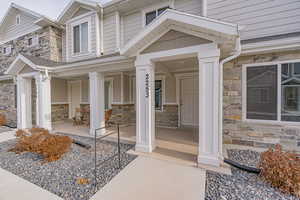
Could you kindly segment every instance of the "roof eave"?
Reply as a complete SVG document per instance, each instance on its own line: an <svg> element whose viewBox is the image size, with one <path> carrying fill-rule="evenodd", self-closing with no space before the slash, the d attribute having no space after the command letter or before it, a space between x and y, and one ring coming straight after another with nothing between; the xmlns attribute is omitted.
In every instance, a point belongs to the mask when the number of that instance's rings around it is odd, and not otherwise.
<svg viewBox="0 0 300 200"><path fill-rule="evenodd" d="M120 51L121 55L132 56L136 54L136 49L147 35L159 28L160 26L166 29L171 29L170 27L177 22L192 27L199 27L199 31L201 28L201 31L210 30L220 34L225 37L239 37L239 27L238 25L220 21L204 17L189 14L169 9L151 24L147 26L144 30L133 39L126 44Z"/></svg>

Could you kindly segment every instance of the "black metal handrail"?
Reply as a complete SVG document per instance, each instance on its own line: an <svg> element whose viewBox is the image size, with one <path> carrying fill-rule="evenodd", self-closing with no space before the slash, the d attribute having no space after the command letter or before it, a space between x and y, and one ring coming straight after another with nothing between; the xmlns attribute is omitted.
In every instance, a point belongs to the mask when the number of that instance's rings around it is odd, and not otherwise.
<svg viewBox="0 0 300 200"><path fill-rule="evenodd" d="M97 136L97 131L105 129L106 127L99 128L95 129L94 136L94 140L95 150L94 157L95 167L94 171L95 179L95 189L97 193L97 166L102 165L106 162L110 160L116 156L118 155L118 166L120 170L121 168L121 158L120 141L120 128L118 123L117 125L117 132L118 153L113 154L113 155L101 162L102 163L97 164L97 139L100 141L109 136L116 134L115 132L99 137L98 139Z"/></svg>

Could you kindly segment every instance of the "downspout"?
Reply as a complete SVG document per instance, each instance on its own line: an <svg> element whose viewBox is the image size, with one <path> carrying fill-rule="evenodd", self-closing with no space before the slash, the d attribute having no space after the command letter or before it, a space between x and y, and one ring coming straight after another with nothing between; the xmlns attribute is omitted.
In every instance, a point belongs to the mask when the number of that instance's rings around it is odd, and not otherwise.
<svg viewBox="0 0 300 200"><path fill-rule="evenodd" d="M231 61L241 55L242 50L240 36L238 35L237 39L236 37L236 42L235 49L232 53L232 55L220 61L219 65L220 69L220 76L219 87L220 89L219 96L220 101L219 106L219 130L220 136L219 140L220 144L219 147L220 147L219 151L221 154L222 158L221 158L223 161L223 153L222 154L221 152L223 152L223 96L224 86L223 87L224 81L223 72L224 64L230 61ZM239 27L238 30L239 32Z"/></svg>

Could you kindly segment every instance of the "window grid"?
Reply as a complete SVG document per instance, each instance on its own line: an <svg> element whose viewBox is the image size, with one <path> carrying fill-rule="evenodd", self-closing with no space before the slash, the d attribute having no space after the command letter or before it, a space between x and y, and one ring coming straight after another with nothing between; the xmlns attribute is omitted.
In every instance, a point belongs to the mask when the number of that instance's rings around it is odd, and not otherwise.
<svg viewBox="0 0 300 200"><path fill-rule="evenodd" d="M243 120L251 122L251 121L255 122L272 123L277 122L275 123L292 124L299 123L299 121L287 121L289 120L282 121L282 104L284 96L281 95L283 95L282 88L282 66L283 64L287 64L290 66L292 63L295 67L297 62L298 65L300 61L300 60L292 60L288 61L285 61L273 63L260 63L256 64L244 65L243 70L243 89L244 91L242 95L244 100L243 101ZM251 119L247 118L247 93L248 95L247 88L247 68L252 67L273 66L271 65L276 65L277 71L277 120L273 120L255 119ZM289 69L288 71L292 70L291 71L293 75L294 73L294 69Z"/></svg>

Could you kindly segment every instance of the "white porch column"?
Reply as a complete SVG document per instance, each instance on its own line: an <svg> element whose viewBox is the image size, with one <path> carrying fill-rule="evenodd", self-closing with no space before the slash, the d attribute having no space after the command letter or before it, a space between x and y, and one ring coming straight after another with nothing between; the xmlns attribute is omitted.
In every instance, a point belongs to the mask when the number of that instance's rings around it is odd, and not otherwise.
<svg viewBox="0 0 300 200"><path fill-rule="evenodd" d="M103 73L94 72L90 72L89 74L90 96L90 134L93 135L95 134L95 129L105 127L105 105L104 94L105 96L104 87L104 81L105 81ZM104 135L105 133L105 129L103 129L99 131L98 130L97 134Z"/></svg>
<svg viewBox="0 0 300 200"><path fill-rule="evenodd" d="M51 111L51 79L50 77L46 77L42 74L38 74L37 76L36 74L36 78L37 98L37 109L36 113L37 117L37 126L41 128L44 128L48 130L52 130Z"/></svg>
<svg viewBox="0 0 300 200"><path fill-rule="evenodd" d="M204 164L218 166L220 165L222 153L222 135L221 130L219 126L219 52L216 52L217 55L212 57L204 57L200 52L198 56L199 64L199 147L198 164Z"/></svg>
<svg viewBox="0 0 300 200"><path fill-rule="evenodd" d="M136 105L137 103L136 110L136 151L145 152L152 152L155 148L155 110L154 106L155 96L154 98L155 76L154 65L151 61L141 62L138 58L135 63L136 71Z"/></svg>
<svg viewBox="0 0 300 200"><path fill-rule="evenodd" d="M31 78L24 78L18 75L17 80L17 125L18 129L22 129L31 128L32 126L32 111L31 104L32 106L31 97L32 92L31 89Z"/></svg>

